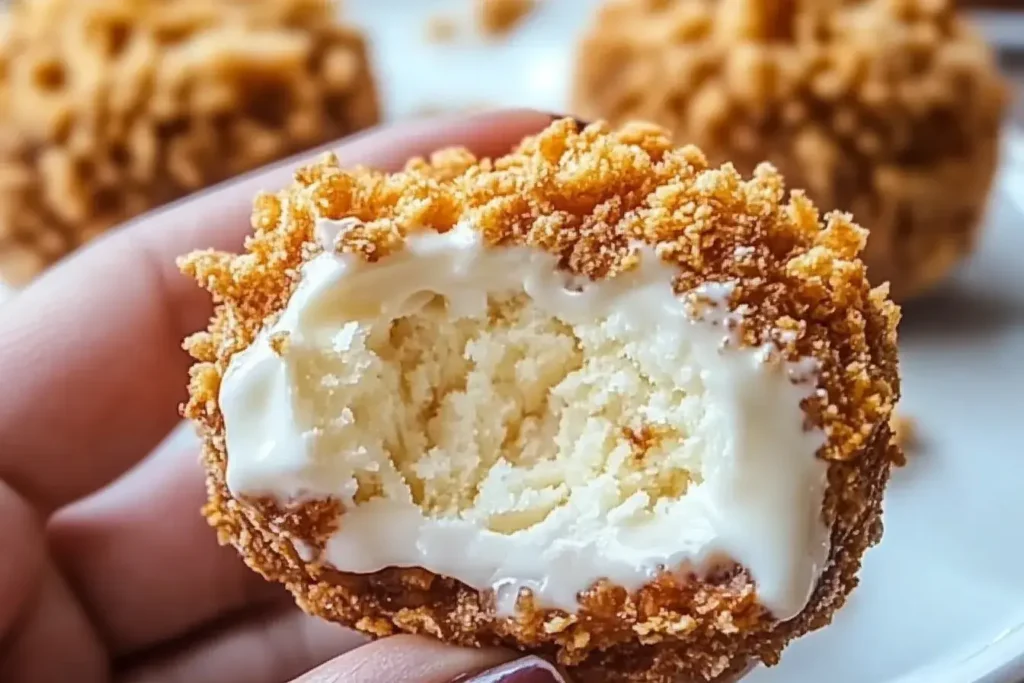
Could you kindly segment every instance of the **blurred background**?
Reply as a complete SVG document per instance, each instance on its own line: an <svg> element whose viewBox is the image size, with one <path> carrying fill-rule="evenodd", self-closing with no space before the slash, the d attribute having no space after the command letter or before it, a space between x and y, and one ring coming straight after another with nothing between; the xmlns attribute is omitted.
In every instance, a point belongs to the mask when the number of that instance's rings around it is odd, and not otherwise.
<svg viewBox="0 0 1024 683"><path fill-rule="evenodd" d="M869 554L861 587L833 625L792 646L780 667L754 673L752 683L810 681L911 683L1024 681L1024 563L1020 389L1024 382L1024 159L1024 2L954 0L348 0L343 6L318 0L23 0L7 4L0 30L0 270L8 297L88 241L138 215L258 167L385 122L518 105L612 122L651 120L670 129L679 142L697 142L715 163L733 162L745 172L766 158L782 169L792 187L804 188L825 209L851 210L870 233L865 259L874 282L888 281L905 311L900 340L904 391L899 428L910 458L887 492L885 541Z"/></svg>
<svg viewBox="0 0 1024 683"><path fill-rule="evenodd" d="M1004 121L1024 122L1024 3L1007 0L672 0L239 0L21 0L8 3L0 49L0 280L18 287L97 234L140 213L245 171L382 122L500 106L525 106L613 122L648 119L674 130L680 142L697 142L716 163L731 161L748 173L756 162L768 158L827 209L851 210L876 233L869 256L874 275L913 295L939 282L970 248L996 162L994 144ZM937 190L940 182L962 187L967 196L957 203ZM945 218L926 215L928 202L942 203ZM908 267L919 271L910 279L898 277Z"/></svg>

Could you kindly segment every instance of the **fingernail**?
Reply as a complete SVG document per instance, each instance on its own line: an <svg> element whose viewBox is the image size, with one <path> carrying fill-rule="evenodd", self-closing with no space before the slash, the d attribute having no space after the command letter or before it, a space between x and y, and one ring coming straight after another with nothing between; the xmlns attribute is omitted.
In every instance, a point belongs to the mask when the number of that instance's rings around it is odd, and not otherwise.
<svg viewBox="0 0 1024 683"><path fill-rule="evenodd" d="M571 116L567 114L553 113L549 112L548 115L554 120L561 120L566 118L570 118L576 123L578 130L582 130L588 126L589 122L579 118Z"/></svg>
<svg viewBox="0 0 1024 683"><path fill-rule="evenodd" d="M470 678L459 681L459 683L568 683L551 664L538 657L530 656L503 665Z"/></svg>

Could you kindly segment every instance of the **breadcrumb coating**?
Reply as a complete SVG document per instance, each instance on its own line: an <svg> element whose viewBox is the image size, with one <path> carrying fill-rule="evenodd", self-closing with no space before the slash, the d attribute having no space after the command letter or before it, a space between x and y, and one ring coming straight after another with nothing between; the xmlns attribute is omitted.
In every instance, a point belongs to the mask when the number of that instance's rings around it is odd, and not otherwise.
<svg viewBox="0 0 1024 683"><path fill-rule="evenodd" d="M341 168L334 157L300 170L290 188L256 199L252 235L242 256L206 250L182 259L182 270L212 293L219 306L209 329L187 339L186 346L195 359L184 414L199 424L210 500L204 512L223 542L234 545L254 570L286 585L306 611L377 636L413 631L463 645L512 647L558 661L579 681L667 683L726 679L758 660L773 665L790 639L827 624L855 585L863 553L881 537L881 500L892 463L901 457L889 425L899 394L896 349L898 310L883 287L871 289L859 257L866 235L846 214L834 213L823 218L801 191L786 196L782 176L765 164L746 180L730 164L714 169L696 147L674 148L664 130L635 124L613 132L598 123L582 131L569 119L556 122L502 159L477 159L465 150L452 149L410 162L400 174ZM704 577L662 575L634 593L602 581L581 594L578 613L539 608L526 595L515 618L496 617L493 597L422 569L388 569L369 575L344 574L307 557L332 533L342 511L334 500L285 507L271 500L234 499L227 488L224 425L217 395L227 366L283 308L298 282L301 265L321 251L313 235L316 219L356 217L363 225L341 234L335 248L372 262L403 248L408 236L423 231L446 232L464 218L479 228L488 245L531 245L557 255L563 269L598 281L636 267L636 241L653 246L662 259L679 267L674 289L682 294L703 283L734 281L729 304L749 311L737 333L746 346L774 342L788 360L812 356L821 363L818 392L803 405L807 420L828 435L818 456L828 462L828 485L821 515L831 532L831 555L807 607L796 618L780 624L757 600L754 582L743 567L731 566ZM639 449L650 435L634 434Z"/></svg>
<svg viewBox="0 0 1024 683"><path fill-rule="evenodd" d="M864 256L873 283L891 282L893 298L903 301L932 287L972 250L997 164L999 128L1009 98L992 52L951 0L720 0L606 0L579 49L573 112L586 119L606 119L617 125L630 120L652 121L674 131L677 142L699 144L713 163L733 162L742 173L750 173L763 159L773 162L793 188L803 188L822 209L851 211L871 233Z"/></svg>
<svg viewBox="0 0 1024 683"><path fill-rule="evenodd" d="M145 211L235 175L377 123L380 113L361 34L336 22L333 4L318 0L27 0L14 4L4 19L4 39L0 44L0 277L14 284L22 284L57 259L111 227Z"/></svg>

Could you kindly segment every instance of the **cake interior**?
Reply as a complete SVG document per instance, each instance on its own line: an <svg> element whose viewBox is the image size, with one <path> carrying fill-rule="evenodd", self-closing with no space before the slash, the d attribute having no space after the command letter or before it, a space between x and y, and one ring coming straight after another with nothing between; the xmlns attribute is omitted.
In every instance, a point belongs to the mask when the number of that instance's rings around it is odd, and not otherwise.
<svg viewBox="0 0 1024 683"><path fill-rule="evenodd" d="M316 456L327 468L341 453L350 454L342 470L349 472L356 457L357 504L379 497L413 500L427 516L465 518L498 533L510 534L537 524L573 496L601 490L589 500L589 513L603 515L629 500L636 513L653 513L659 500L682 498L721 448L700 425L714 416L706 404L698 368L683 348L668 354L646 335L614 318L573 325L543 311L525 294L489 295L484 316L453 316L445 297L425 290L414 294L410 302L415 310L392 321L347 322L334 337L334 354L305 357L296 349L296 373L322 378L310 385L307 429L323 430Z"/></svg>

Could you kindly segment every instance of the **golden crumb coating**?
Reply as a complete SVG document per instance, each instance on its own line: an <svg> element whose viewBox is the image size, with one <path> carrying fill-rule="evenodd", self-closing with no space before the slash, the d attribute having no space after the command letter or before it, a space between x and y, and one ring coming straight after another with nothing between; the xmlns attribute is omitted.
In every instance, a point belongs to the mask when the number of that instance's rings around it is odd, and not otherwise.
<svg viewBox="0 0 1024 683"><path fill-rule="evenodd" d="M377 123L378 105L361 35L335 21L332 3L314 0L27 0L15 4L5 20L0 62L0 278L21 284L68 252L112 226L166 202L264 164Z"/></svg>
<svg viewBox="0 0 1024 683"><path fill-rule="evenodd" d="M998 136L1007 96L991 50L949 0L607 0L579 47L573 113L618 123L637 119L655 122L672 130L678 142L700 145L714 163L732 162L745 174L765 159L774 163L792 188L803 188L822 210L851 211L870 232L865 258L872 283L890 282L894 299L904 300L932 287L972 250L997 164Z"/></svg>
<svg viewBox="0 0 1024 683"><path fill-rule="evenodd" d="M781 175L765 164L747 180L729 165L714 169L695 147L675 148L661 128L635 124L613 132L597 123L580 132L572 120L561 120L499 160L480 160L458 148L413 161L399 174L341 168L333 157L299 171L290 188L256 199L252 235L243 256L207 251L185 257L181 267L220 302L209 330L192 336L185 344L195 359L185 414L200 426L210 502L204 511L222 541L236 547L254 571L286 585L306 611L378 636L410 631L469 646L499 645L537 654L564 665L578 681L672 683L725 679L757 660L773 665L790 639L828 624L855 585L863 553L881 537L881 498L898 451L889 422L899 393L896 351L897 310L884 287L871 289L859 255L866 233L841 212L823 218L800 191L786 197ZM747 570L734 564L703 577L663 574L634 593L601 580L581 595L577 613L541 608L525 595L516 618L497 617L493 596L419 568L385 570L367 575L344 574L318 561L305 562L309 548L320 548L344 515L333 499L291 505L233 497L225 481L227 458L219 390L227 366L283 308L301 277L300 266L321 251L313 233L316 219L358 218L360 223L337 239L336 248L372 262L403 249L408 235L425 231L445 232L468 219L492 248L528 244L558 256L562 269L597 280L614 277L637 266L636 241L655 247L662 259L679 267L674 289L681 294L705 283L734 282L728 304L748 311L738 332L744 345L759 346L773 340L787 359L814 357L821 365L817 390L803 405L807 420L828 436L818 455L827 465L828 483L821 515L831 533L831 556L804 611L781 624L758 602L754 584ZM651 434L630 434L641 452Z"/></svg>

